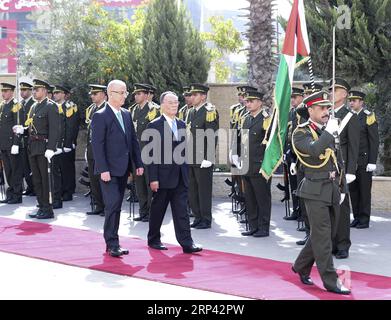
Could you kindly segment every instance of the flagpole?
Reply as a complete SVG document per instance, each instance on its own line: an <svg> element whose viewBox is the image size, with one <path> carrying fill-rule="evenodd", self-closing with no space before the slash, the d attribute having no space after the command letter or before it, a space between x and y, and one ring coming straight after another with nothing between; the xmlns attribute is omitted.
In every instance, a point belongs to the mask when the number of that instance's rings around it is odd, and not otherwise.
<svg viewBox="0 0 391 320"><path fill-rule="evenodd" d="M333 103L332 110L332 118L335 118L335 87L336 69L336 26L334 26L333 29L333 64L332 87L332 105Z"/></svg>

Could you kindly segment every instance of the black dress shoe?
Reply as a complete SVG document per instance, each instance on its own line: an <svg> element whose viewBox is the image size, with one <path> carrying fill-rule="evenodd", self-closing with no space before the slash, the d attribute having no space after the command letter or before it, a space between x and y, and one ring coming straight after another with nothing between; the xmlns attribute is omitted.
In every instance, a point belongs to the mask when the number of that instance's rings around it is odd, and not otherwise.
<svg viewBox="0 0 391 320"><path fill-rule="evenodd" d="M201 221L195 228L195 229L202 230L207 229L211 229L211 223L205 221Z"/></svg>
<svg viewBox="0 0 391 320"><path fill-rule="evenodd" d="M354 219L350 225L351 228L356 228L359 223L360 223L359 220L355 219Z"/></svg>
<svg viewBox="0 0 391 320"><path fill-rule="evenodd" d="M191 228L195 228L196 227L200 224L202 220L200 219L195 219L194 221L190 226Z"/></svg>
<svg viewBox="0 0 391 320"><path fill-rule="evenodd" d="M37 215L36 218L40 220L49 219L53 219L54 217L54 213L52 212L41 212L41 214Z"/></svg>
<svg viewBox="0 0 391 320"><path fill-rule="evenodd" d="M103 212L105 211L102 210L96 210L98 211L93 211L85 213L88 215L99 215Z"/></svg>
<svg viewBox="0 0 391 320"><path fill-rule="evenodd" d="M121 247L120 246L119 250L122 254L123 255L129 255L129 250Z"/></svg>
<svg viewBox="0 0 391 320"><path fill-rule="evenodd" d="M335 254L336 259L347 259L349 256L349 254L347 250L339 250L336 254L336 256Z"/></svg>
<svg viewBox="0 0 391 320"><path fill-rule="evenodd" d="M142 222L149 222L149 216L147 215L143 217L141 221Z"/></svg>
<svg viewBox="0 0 391 320"><path fill-rule="evenodd" d="M42 214L43 213L41 209L38 210L38 211L32 214L29 214L29 217L32 218L36 218L37 216Z"/></svg>
<svg viewBox="0 0 391 320"><path fill-rule="evenodd" d="M304 239L296 242L296 244L300 246L304 246L306 243L309 237L308 234Z"/></svg>
<svg viewBox="0 0 391 320"><path fill-rule="evenodd" d="M251 230L253 231L249 230L251 231L242 232L241 235L244 236L251 236L255 234L258 230Z"/></svg>
<svg viewBox="0 0 391 320"><path fill-rule="evenodd" d="M120 248L110 248L106 251L110 256L118 258L122 256L123 254L121 250L120 252Z"/></svg>
<svg viewBox="0 0 391 320"><path fill-rule="evenodd" d="M13 205L17 204L21 204L22 202L22 198L16 199L18 198L13 198L15 199L10 199L12 200L8 201L8 204Z"/></svg>
<svg viewBox="0 0 391 320"><path fill-rule="evenodd" d="M310 276L307 276L303 275L296 271L294 267L292 265L292 271L296 274L298 274L302 283L306 285L314 285L314 284Z"/></svg>
<svg viewBox="0 0 391 320"><path fill-rule="evenodd" d="M359 223L358 225L357 223L356 229L368 229L369 228L369 224L365 224Z"/></svg>
<svg viewBox="0 0 391 320"><path fill-rule="evenodd" d="M23 193L24 196L32 196L33 194L35 195L34 191L31 189L27 188Z"/></svg>
<svg viewBox="0 0 391 320"><path fill-rule="evenodd" d="M158 243L154 244L148 244L149 247L156 250L168 250L167 247L166 247L161 243Z"/></svg>
<svg viewBox="0 0 391 320"><path fill-rule="evenodd" d="M138 222L142 222L144 218L148 216L146 215L140 215L139 217L135 218L134 217L134 221Z"/></svg>
<svg viewBox="0 0 391 320"><path fill-rule="evenodd" d="M298 219L299 217L298 213L295 211L293 211L291 215L287 217L286 215L283 219L287 221L293 221Z"/></svg>
<svg viewBox="0 0 391 320"><path fill-rule="evenodd" d="M183 248L183 253L190 254L199 252L203 250L202 247L198 246L194 244L193 245L188 247L188 246L181 247Z"/></svg>
<svg viewBox="0 0 391 320"><path fill-rule="evenodd" d="M1 204L8 204L9 201L11 201L11 198L7 198L4 200L0 201Z"/></svg>
<svg viewBox="0 0 391 320"><path fill-rule="evenodd" d="M331 292L337 294L346 295L350 295L351 293L351 291L345 287L343 286L341 286L341 288L336 287L336 288L331 289L327 289L328 292Z"/></svg>
<svg viewBox="0 0 391 320"><path fill-rule="evenodd" d="M258 231L253 234L253 237L258 238L269 237L269 232L261 231L260 230Z"/></svg>

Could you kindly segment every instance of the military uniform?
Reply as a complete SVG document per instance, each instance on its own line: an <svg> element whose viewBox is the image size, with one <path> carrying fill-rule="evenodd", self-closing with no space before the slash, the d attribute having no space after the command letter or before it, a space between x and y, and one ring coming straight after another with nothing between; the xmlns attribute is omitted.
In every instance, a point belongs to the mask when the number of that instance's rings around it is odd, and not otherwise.
<svg viewBox="0 0 391 320"><path fill-rule="evenodd" d="M29 162L27 149L28 143L28 135L26 131L22 138L21 154L23 163L23 176L27 184L27 188L23 195L35 196L32 179L30 164ZM32 96L26 100L21 101L22 108L21 112L23 116L22 125L26 120L29 112L32 106L35 102ZM25 82L20 82L20 90L32 90L32 85Z"/></svg>
<svg viewBox="0 0 391 320"><path fill-rule="evenodd" d="M371 212L371 200L372 178L373 173L367 169L368 165L371 164L376 167L379 149L379 136L378 125L375 114L364 108L358 114L358 118L361 130L360 133L360 138L358 164L356 174L356 180L352 182L349 186L354 219L352 226L361 229L369 227ZM350 94L349 99L365 99L365 94L353 90Z"/></svg>
<svg viewBox="0 0 391 320"><path fill-rule="evenodd" d="M137 105L130 110L132 115L132 119L134 124L138 141L140 145L141 150L146 146L147 142L141 140L142 134L147 128L148 124L160 116L160 108L158 108L151 103L147 102L144 106ZM150 208L152 200L152 192L149 186L148 172L146 169L141 177L134 174L135 179L136 191L139 202L139 210L140 218L136 219L136 221L142 220L145 222L147 222L149 218ZM135 84L133 94L139 92L143 92L148 93L150 89L150 85L140 84Z"/></svg>
<svg viewBox="0 0 391 320"><path fill-rule="evenodd" d="M340 176L341 168L336 154L334 137L329 133L320 129L318 125L310 121L298 126L293 135L293 147L304 169L305 178L300 182L297 194L304 200L311 228L311 234L304 247L295 262L293 267L295 272L299 273L302 277L309 277L312 267L315 261L325 288L341 294L337 285L338 276L333 264L332 253L332 239L336 232L336 227L339 217L339 204L341 197L340 181L344 178ZM318 92L305 99L305 103L309 105L330 105L327 92ZM343 193L347 187L342 183Z"/></svg>
<svg viewBox="0 0 391 320"><path fill-rule="evenodd" d="M80 119L80 113L77 106L74 102L70 101L66 101L63 109L65 117L65 134L63 143L64 153L61 159L63 163L62 166L63 170L63 179L62 177L63 184L62 195L63 201L71 201L76 188L76 172L75 168L76 154L77 139L79 131Z"/></svg>
<svg viewBox="0 0 391 320"><path fill-rule="evenodd" d="M8 185L6 193L6 199L1 203L15 204L22 203L23 183L23 167L21 150L23 140L22 135L14 134L13 127L21 124L23 120L22 107L13 97L9 102L3 101L0 105L0 145L1 155L4 165L4 169ZM14 91L15 86L7 83L1 83L1 90L10 90Z"/></svg>
<svg viewBox="0 0 391 320"><path fill-rule="evenodd" d="M252 235L255 237L265 237L269 236L271 212L271 179L267 180L260 174L265 151L265 146L264 141L266 134L271 122L271 117L265 110L261 110L254 118L250 113L245 118L242 127L242 143L244 147L242 157L244 161L248 160L248 170L244 174L244 193L248 219L250 230L243 235ZM247 100L256 99L262 100L263 94L256 92L248 92Z"/></svg>
<svg viewBox="0 0 391 320"><path fill-rule="evenodd" d="M339 134L341 152L344 161L346 174L356 175L360 138L360 124L357 115L345 105L335 110L335 117L341 120L341 126L342 130ZM349 257L348 256L349 249L351 245L350 234L350 199L349 194L347 194L344 201L341 206L339 222L333 250L336 254L336 258L340 259ZM342 88L349 92L350 88L349 84L344 80L337 77L335 86ZM330 88L332 88L332 83L330 83Z"/></svg>
<svg viewBox="0 0 391 320"><path fill-rule="evenodd" d="M178 114L178 118L186 123L186 121L188 114L190 110L193 106L190 106L186 104L179 110ZM190 91L190 87L187 87L187 86L183 88L183 95L186 96L191 95Z"/></svg>
<svg viewBox="0 0 391 320"><path fill-rule="evenodd" d="M106 101L99 105L93 104L87 108L86 113L87 135L87 140L86 157L88 165L88 173L90 184L91 193L93 202L93 211L88 214L95 215L102 214L104 211L104 205L100 183L100 176L94 174L95 163L93 155L92 146L92 138L91 121L94 114L98 111L102 109L106 106ZM97 92L105 92L106 88L105 86L95 85L90 85L90 94Z"/></svg>
<svg viewBox="0 0 391 320"><path fill-rule="evenodd" d="M25 124L28 128L29 132L29 138L28 151L33 178L34 188L40 209L37 214L30 216L40 219L46 219L54 217L52 205L49 198L49 187L48 164L48 160L45 156L46 151L49 150L56 152L59 140L59 113L57 105L51 100L46 98L41 101L34 104L29 113ZM49 84L41 80L34 79L34 88L49 88Z"/></svg>
<svg viewBox="0 0 391 320"><path fill-rule="evenodd" d="M189 136L188 143L190 143L190 147L188 151L189 175L189 201L191 209L195 217L192 227L200 229L207 229L211 227L212 217L211 209L212 205L213 165L207 168L201 168L201 163L205 160L215 163L215 151L217 143L217 137L212 141L208 140L204 135L206 130L210 129L216 136L216 132L219 128L219 116L215 107L209 103L205 103L202 105L191 109L187 118L187 128ZM207 94L209 88L201 84L191 84L191 93L202 93Z"/></svg>

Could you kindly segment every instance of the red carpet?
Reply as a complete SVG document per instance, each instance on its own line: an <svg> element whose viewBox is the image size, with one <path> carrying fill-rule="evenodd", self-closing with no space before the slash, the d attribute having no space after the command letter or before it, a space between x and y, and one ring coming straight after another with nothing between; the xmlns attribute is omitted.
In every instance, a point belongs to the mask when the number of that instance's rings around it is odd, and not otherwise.
<svg viewBox="0 0 391 320"><path fill-rule="evenodd" d="M276 261L221 252L206 250L197 255L183 255L180 247L169 246L169 251L161 252L148 249L144 240L121 237L121 246L131 249L130 255L119 259L112 258L102 253L105 247L103 238L101 234L93 232L32 222L24 222L0 217L0 251L49 261L68 265L166 283L187 287L257 299L340 299L344 300L357 299L391 299L391 278L355 272L351 272L352 296L345 297L329 293L324 290L317 272L313 272L313 276L316 286L308 287L301 284L297 276L290 271L290 264Z"/></svg>

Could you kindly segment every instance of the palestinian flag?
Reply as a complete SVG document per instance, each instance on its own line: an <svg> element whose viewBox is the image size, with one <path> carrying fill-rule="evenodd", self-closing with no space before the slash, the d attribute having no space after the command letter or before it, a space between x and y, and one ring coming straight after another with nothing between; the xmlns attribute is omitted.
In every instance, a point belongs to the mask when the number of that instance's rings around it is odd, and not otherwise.
<svg viewBox="0 0 391 320"><path fill-rule="evenodd" d="M305 17L304 0L294 0L291 13L286 30L286 36L281 56L274 95L274 105L275 105L273 118L266 142L266 149L261 172L266 179L269 179L282 162L283 156L283 148L285 143L289 119L290 103L294 72L296 65L302 63L304 59L308 59L310 54L310 48Z"/></svg>

